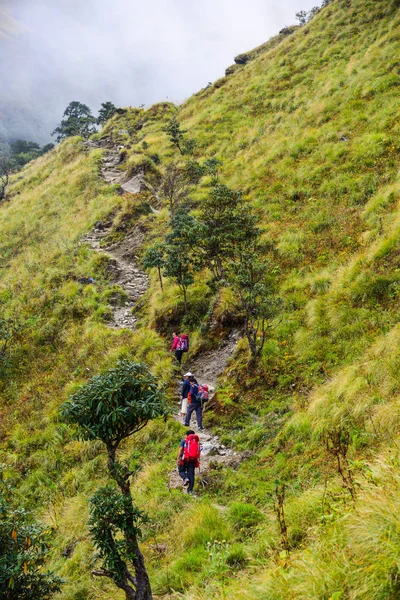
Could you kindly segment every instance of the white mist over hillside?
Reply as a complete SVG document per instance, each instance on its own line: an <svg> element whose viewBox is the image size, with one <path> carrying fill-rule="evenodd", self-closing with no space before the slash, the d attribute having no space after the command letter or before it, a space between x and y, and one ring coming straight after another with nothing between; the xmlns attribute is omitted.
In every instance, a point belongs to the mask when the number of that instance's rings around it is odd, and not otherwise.
<svg viewBox="0 0 400 600"><path fill-rule="evenodd" d="M154 0L144 3L134 0L57 0L0 0L0 50L2 58L0 66L1 95L0 102L0 121L9 137L21 137L46 142L70 100L84 101L96 112L101 103L110 100L119 106L149 104L167 99L177 103L223 74L225 67L232 63L235 55L255 47L295 20L295 13L301 9L310 9L316 0L289 0L284 3L277 0L250 0L245 4L236 0L204 0L200 3L188 0Z"/></svg>

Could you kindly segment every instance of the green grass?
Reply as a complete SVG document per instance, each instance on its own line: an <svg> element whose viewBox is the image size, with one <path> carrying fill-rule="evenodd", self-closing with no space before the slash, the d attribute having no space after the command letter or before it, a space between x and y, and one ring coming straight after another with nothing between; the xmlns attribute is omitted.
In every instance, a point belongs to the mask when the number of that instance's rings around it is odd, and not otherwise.
<svg viewBox="0 0 400 600"><path fill-rule="evenodd" d="M195 500L167 487L183 428L174 421L152 423L122 449L123 458L141 467L132 486L137 504L149 511L150 523L144 528L142 544L157 598L215 599L390 600L399 595L397 436L400 425L399 333L399 162L400 152L398 70L400 13L394 0L334 0L305 26L254 49L249 62L207 89L201 90L178 108L163 102L148 110L132 109L114 117L96 137L109 137L123 147L121 168L132 175L143 168L154 187L169 161L185 162L162 131L174 113L198 143L193 158L199 162L214 156L222 160L221 181L242 190L257 211L268 257L282 301L280 312L271 322L259 366L250 369L247 342L243 339L221 382L214 408L205 415L223 442L248 455L236 469L214 466L208 474L208 485ZM193 353L213 343L239 320L236 302L231 290L207 287L208 272L200 273L188 293L190 314L184 318L181 294L167 279L161 292L156 272L151 274L137 332L111 330L107 325L110 297L125 294L110 281L105 258L79 242L96 221L117 213L111 239L118 241L136 224L146 233L145 246L162 239L168 226L167 209L148 192L122 196L98 177L101 150L89 150L75 137L23 169L12 181L10 199L0 207L0 302L3 316L16 319L21 329L10 347L0 383L0 457L18 486L18 500L54 529L52 565L67 582L59 598L65 600L122 598L110 583L90 578L94 552L87 534L88 497L107 479L103 446L74 439L70 429L58 421L58 408L75 386L123 356L145 361L174 395L174 369L168 349L171 330L180 326L190 333ZM355 508L326 441L338 429L349 442L341 462L354 479ZM276 486L286 485L284 507L290 555L283 551L282 536L276 517ZM192 191L194 211L208 191L210 180L205 177ZM91 274L97 282L85 287L77 279ZM68 558L61 554L77 541Z"/></svg>

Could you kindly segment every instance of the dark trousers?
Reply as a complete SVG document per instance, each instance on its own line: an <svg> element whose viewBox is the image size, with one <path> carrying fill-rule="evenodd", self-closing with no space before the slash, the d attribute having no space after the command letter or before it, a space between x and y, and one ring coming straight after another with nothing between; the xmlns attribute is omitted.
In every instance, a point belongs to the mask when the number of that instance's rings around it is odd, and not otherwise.
<svg viewBox="0 0 400 600"><path fill-rule="evenodd" d="M189 480L189 484L188 489L189 492L193 490L195 479L195 463L193 462L184 461L184 464L178 466L178 472L180 476L183 480L187 479Z"/></svg>
<svg viewBox="0 0 400 600"><path fill-rule="evenodd" d="M188 409L185 420L185 427L189 426L192 413L195 411L196 412L197 424L199 428L202 428L202 405L199 403L189 403L188 408Z"/></svg>
<svg viewBox="0 0 400 600"><path fill-rule="evenodd" d="M175 352L175 356L179 364L181 364L182 357L184 352L182 351L184 350L176 350Z"/></svg>

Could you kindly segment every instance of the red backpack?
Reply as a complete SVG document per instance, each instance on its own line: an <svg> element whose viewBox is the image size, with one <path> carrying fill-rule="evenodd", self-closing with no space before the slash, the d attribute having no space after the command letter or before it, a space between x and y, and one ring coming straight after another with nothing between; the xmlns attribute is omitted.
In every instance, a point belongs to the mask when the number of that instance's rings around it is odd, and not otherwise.
<svg viewBox="0 0 400 600"><path fill-rule="evenodd" d="M200 446L200 440L198 434L191 434L187 436L185 443L183 457L184 461L193 462L198 466L199 462L201 449Z"/></svg>
<svg viewBox="0 0 400 600"><path fill-rule="evenodd" d="M177 350L180 350L184 352L188 352L189 348L189 339L187 335L186 334L182 334L179 338L179 340L177 346Z"/></svg>

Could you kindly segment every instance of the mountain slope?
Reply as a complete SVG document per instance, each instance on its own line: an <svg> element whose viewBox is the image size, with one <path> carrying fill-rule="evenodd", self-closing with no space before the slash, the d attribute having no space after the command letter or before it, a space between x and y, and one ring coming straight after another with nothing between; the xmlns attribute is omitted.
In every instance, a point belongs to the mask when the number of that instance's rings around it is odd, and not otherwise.
<svg viewBox="0 0 400 600"><path fill-rule="evenodd" d="M280 41L257 48L249 62L177 108L165 102L147 110L128 109L108 122L97 138L97 144L120 146L120 169L129 179L140 174L155 188L167 164L184 160L162 130L175 113L197 146L190 160L221 159L221 181L244 192L255 207L282 304L279 315L270 322L268 340L257 368L249 369L249 353L244 339L219 383L215 400L205 419L224 443L245 454L236 469L216 465L207 475L207 485L194 500L166 487L182 431L176 422L154 423L123 448L123 457L142 465L133 486L136 502L147 509L152 520L144 532L143 546L155 592L159 598L395 599L399 592L398 520L399 342L399 157L400 153L399 108L400 6L393 0L334 0L308 23ZM67 580L61 598L121 598L110 584L91 580L92 550L86 528L88 497L105 479L105 455L100 446L78 441L57 417L57 408L75 386L122 356L145 360L174 395L173 366L165 337L183 317L179 290L168 281L161 292L154 272L145 298L136 309L137 331L110 329L110 303L123 305L128 298L114 283L108 259L84 245L83 236L100 220L109 222L107 243L121 244L137 226L144 235L145 245L162 238L168 227L168 208L148 191L120 195L118 188L101 180L100 163L103 150L72 138L24 169L12 182L10 201L0 209L1 297L3 316L16 321L19 327L8 351L1 382L1 458L18 485L20 500L54 527L53 567ZM183 323L191 335L192 351L201 354L240 319L229 289L216 291L206 285L207 273L201 273L189 291L190 316ZM194 210L209 191L207 177L191 189ZM84 285L78 279L94 276L94 284Z"/></svg>

